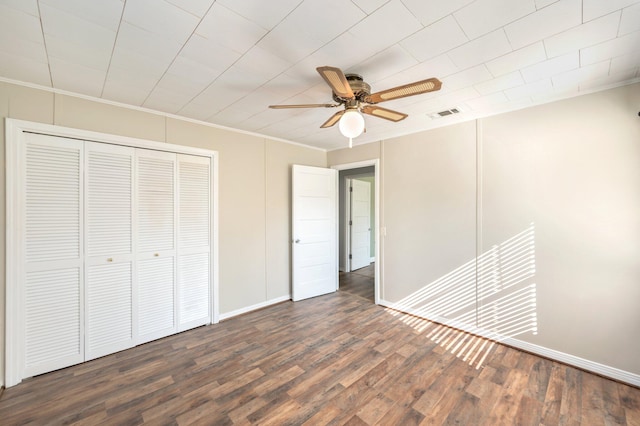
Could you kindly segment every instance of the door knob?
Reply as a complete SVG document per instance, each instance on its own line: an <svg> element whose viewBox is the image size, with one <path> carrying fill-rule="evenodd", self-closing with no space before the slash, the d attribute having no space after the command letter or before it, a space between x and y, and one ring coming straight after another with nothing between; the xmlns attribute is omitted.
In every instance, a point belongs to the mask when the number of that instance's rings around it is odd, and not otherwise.
<svg viewBox="0 0 640 426"><path fill-rule="evenodd" d="M296 239L295 242L296 243L300 243L300 239Z"/></svg>

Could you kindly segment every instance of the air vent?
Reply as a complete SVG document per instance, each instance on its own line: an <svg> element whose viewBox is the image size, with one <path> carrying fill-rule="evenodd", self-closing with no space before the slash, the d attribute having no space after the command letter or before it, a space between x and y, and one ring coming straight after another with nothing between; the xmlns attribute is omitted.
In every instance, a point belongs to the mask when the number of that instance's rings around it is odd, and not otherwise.
<svg viewBox="0 0 640 426"><path fill-rule="evenodd" d="M439 118L455 114L462 112L461 108L456 107L454 108L453 108L434 113L428 114L432 119Z"/></svg>

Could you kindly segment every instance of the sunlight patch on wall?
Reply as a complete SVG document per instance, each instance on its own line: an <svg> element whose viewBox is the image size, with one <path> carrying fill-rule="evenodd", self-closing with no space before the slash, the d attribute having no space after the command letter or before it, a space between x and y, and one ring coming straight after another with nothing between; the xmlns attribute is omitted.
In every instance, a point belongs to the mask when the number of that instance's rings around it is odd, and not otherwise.
<svg viewBox="0 0 640 426"><path fill-rule="evenodd" d="M532 222L526 229L502 242L493 246L476 258L469 261L416 291L391 306L392 310L409 313L403 321L420 332L427 330L433 323L423 323L415 318L427 318L434 321L444 323L480 334L483 338L473 336L462 338L459 334L468 334L446 326L428 334L428 338L441 345L446 339L446 349L458 356L463 353L468 358L466 351L470 348L493 346L485 338L498 342L502 340L526 333L537 334L536 285L534 281L535 275L535 227ZM469 343L464 340L480 339L475 343Z"/></svg>

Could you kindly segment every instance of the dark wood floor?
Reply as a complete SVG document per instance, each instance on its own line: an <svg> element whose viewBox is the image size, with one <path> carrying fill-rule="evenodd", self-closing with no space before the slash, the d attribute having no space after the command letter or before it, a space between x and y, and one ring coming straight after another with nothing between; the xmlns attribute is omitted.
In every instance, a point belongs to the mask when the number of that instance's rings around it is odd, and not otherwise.
<svg viewBox="0 0 640 426"><path fill-rule="evenodd" d="M375 299L374 292L375 263L372 263L368 266L349 273L341 272L339 274L339 289L366 299L373 303Z"/></svg>
<svg viewBox="0 0 640 426"><path fill-rule="evenodd" d="M300 302L286 302L222 322L218 325L203 327L73 367L29 379L5 391L0 400L0 424L196 424L219 425L245 424L426 425L640 425L640 390L451 329L377 306L365 298L342 290L332 294Z"/></svg>

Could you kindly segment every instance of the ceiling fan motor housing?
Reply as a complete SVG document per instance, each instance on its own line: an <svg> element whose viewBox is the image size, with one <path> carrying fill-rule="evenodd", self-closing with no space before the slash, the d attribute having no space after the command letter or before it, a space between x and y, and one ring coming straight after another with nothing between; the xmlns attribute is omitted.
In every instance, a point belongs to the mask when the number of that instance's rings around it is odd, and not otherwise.
<svg viewBox="0 0 640 426"><path fill-rule="evenodd" d="M364 98L370 94L371 89L369 84L364 81L362 76L358 74L345 74L346 79L351 89L355 96L355 99L360 102L363 102ZM343 103L348 100L337 96L333 91L332 93L333 98L336 102Z"/></svg>

